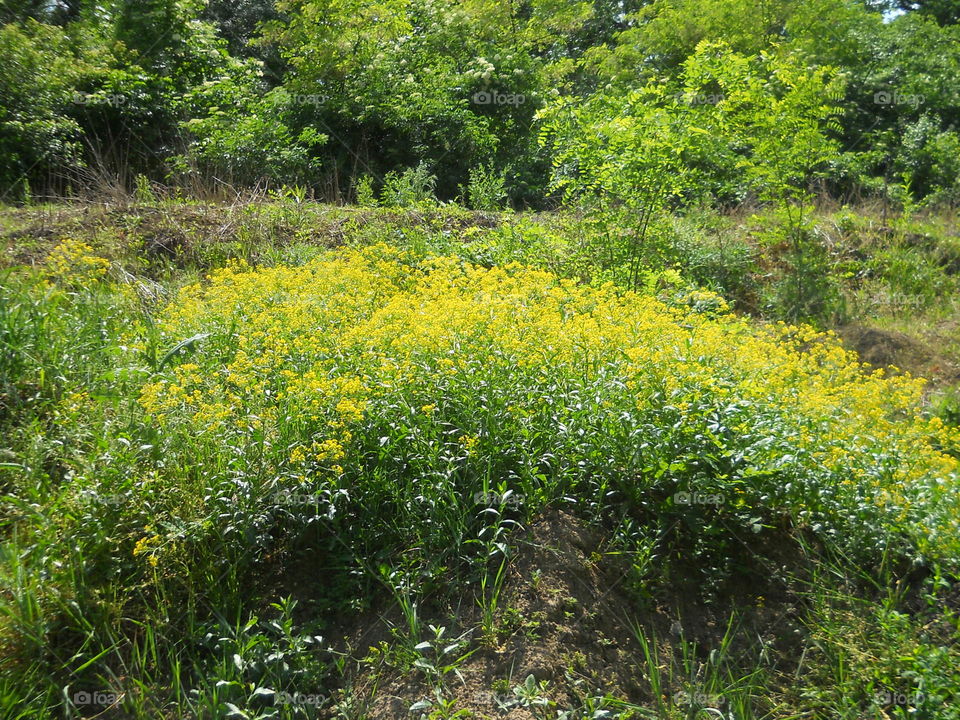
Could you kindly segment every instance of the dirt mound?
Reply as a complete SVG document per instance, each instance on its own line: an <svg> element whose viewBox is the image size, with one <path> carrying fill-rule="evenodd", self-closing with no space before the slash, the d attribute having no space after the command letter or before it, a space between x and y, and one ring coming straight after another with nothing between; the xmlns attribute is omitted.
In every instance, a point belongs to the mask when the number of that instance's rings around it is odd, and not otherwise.
<svg viewBox="0 0 960 720"><path fill-rule="evenodd" d="M457 710L466 709L478 718L533 718L528 709L521 707L512 689L525 683L558 704L571 703L570 675L576 677L589 691L639 699L644 697L637 660L642 654L629 625L631 601L623 589L624 572L613 563L600 562L601 538L567 513L554 512L530 526L519 553L508 566L499 603L498 633L481 638L482 613L473 599L465 599L452 617L437 617L430 624L456 627L446 637L467 636L471 653L441 680L444 698ZM430 682L429 673L391 669L379 676L378 671L366 670L353 679L354 689L369 692L364 699L371 719L410 717L409 709L420 700L436 700L437 681ZM384 642L382 629L370 629L350 643L358 657Z"/></svg>
<svg viewBox="0 0 960 720"><path fill-rule="evenodd" d="M553 708L583 707L584 698L606 696L651 709L685 689L679 678L656 692L651 684L641 637L650 641L649 650L658 666L666 668L681 654L681 635L702 662L721 643L732 604L744 610L750 630L740 636L769 642L793 627L781 609L758 607L746 597L709 606L683 593L642 603L630 588L630 564L606 545L603 537L567 513L552 511L531 525L509 567L499 602L498 631L484 637L474 593L428 622L446 628L445 638L464 637L463 649L449 656L456 668L441 676L401 662L389 658L386 624L402 627L402 616L385 613L381 625L352 633L347 652L357 662L355 674L346 678L352 709L361 708L371 720L418 717L421 713L409 710L418 702L431 701L426 713L438 707L438 690L449 713L465 709L474 718L541 718L546 707L527 703L524 696L536 696ZM398 635L391 642L403 644Z"/></svg>
<svg viewBox="0 0 960 720"><path fill-rule="evenodd" d="M897 367L904 370L909 370L929 361L930 355L922 345L905 334L861 325L848 325L838 331L845 343L859 354L862 360L876 367Z"/></svg>
<svg viewBox="0 0 960 720"><path fill-rule="evenodd" d="M940 355L934 348L937 341L936 337L921 340L901 332L856 324L851 324L838 328L837 332L847 347L857 352L861 359L876 368L895 368L899 371L904 371L916 376L928 378L935 385L943 383L953 383L960 379L960 369L954 363Z"/></svg>

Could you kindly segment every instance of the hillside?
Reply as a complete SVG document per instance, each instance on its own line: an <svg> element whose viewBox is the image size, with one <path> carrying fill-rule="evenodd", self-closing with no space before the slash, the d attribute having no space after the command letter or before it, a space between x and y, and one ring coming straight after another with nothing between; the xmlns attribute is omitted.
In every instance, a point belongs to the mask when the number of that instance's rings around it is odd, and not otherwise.
<svg viewBox="0 0 960 720"><path fill-rule="evenodd" d="M958 599L958 346L956 295L960 244L951 215L918 214L887 219L871 208L821 207L809 221L817 268L798 286L791 247L770 241L771 210L674 215L647 236L659 270L633 271L630 258L604 252L616 227L589 214L480 212L425 201L406 208L328 206L297 198L240 198L230 205L153 199L4 208L0 338L3 344L0 471L3 493L0 702L5 717L509 718L951 718L960 706Z"/></svg>
<svg viewBox="0 0 960 720"><path fill-rule="evenodd" d="M506 718L533 720L960 720L960 0L3 0L0 4L0 720L424 720Z"/></svg>

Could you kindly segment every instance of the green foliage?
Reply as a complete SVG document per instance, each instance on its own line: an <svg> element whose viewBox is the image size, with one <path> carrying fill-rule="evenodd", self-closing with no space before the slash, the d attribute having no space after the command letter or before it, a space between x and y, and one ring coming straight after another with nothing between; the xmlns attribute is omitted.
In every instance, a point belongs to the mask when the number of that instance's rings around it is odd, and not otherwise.
<svg viewBox="0 0 960 720"><path fill-rule="evenodd" d="M306 182L315 175L319 163L315 149L327 143L328 137L308 125L297 132L295 118L300 108L298 100L282 89L275 89L259 97L253 88L241 84L243 79L235 74L205 84L186 97L188 105L205 109L206 116L191 118L183 127L192 135L192 142L187 154L174 159L174 168L181 173L196 173L203 177L213 176L239 185L254 185L261 181L276 182Z"/></svg>
<svg viewBox="0 0 960 720"><path fill-rule="evenodd" d="M23 186L21 182L55 171L65 171L78 165L80 161L80 126L65 110L74 98L74 84L78 76L78 69L70 48L69 39L62 30L29 20L22 25L11 24L0 26L0 144L0 192Z"/></svg>
<svg viewBox="0 0 960 720"><path fill-rule="evenodd" d="M500 3L495 0L361 3L356 0L245 0L239 4L193 0L113 0L99 5L72 0L54 4L29 3L10 11L0 54L8 73L0 112L5 173L0 186L18 194L23 173L40 194L61 188L85 165L102 182L130 189L137 173L197 188L226 179L233 185L298 182L339 201L363 172L379 178L425 162L436 177L439 199L454 200L458 189L480 181L477 168L510 168L502 188L512 205L546 205L550 162L575 175L569 152L537 138L558 131L556 114L536 115L550 101L582 106L574 123L634 121L640 125L614 132L651 152L649 167L680 174L681 191L660 188L669 206L712 197L724 204L742 201L750 189L735 162L797 129L803 151L786 144L760 185L807 156L831 193L864 191L882 196L892 186L909 181L911 197L942 205L955 204L960 93L960 48L951 2L909 3L908 12L884 18L882 4L842 0L810 1L680 0ZM708 105L722 105L722 79L737 80L743 83L738 93L755 111L764 92L776 101L743 147L730 143L729 128L712 127ZM844 153L835 158L792 122L817 111L811 93L823 84L822 106L836 105L844 77L843 115L833 114L830 133ZM656 207L658 190L641 180L637 206ZM490 196L470 203L489 208L500 204L500 189L489 184ZM670 139L637 129L648 122L663 122ZM724 111L745 120L746 109ZM682 145L673 163L667 154Z"/></svg>
<svg viewBox="0 0 960 720"><path fill-rule="evenodd" d="M912 11L924 17L934 18L939 23L943 25L960 23L960 8L956 0L885 0L881 5L904 11Z"/></svg>
<svg viewBox="0 0 960 720"><path fill-rule="evenodd" d="M625 94L611 86L584 101L565 97L541 112L543 141L551 147L554 157L553 187L564 190L566 199L598 195L602 206L609 203L629 209L626 221L631 223L629 284L637 287L643 262L656 264L667 252L649 247L658 218L671 203L695 198L710 189L721 188L741 197L750 191L778 204L783 212L797 270L795 276L821 276L803 232L803 212L812 195L812 184L838 155L837 142L829 137L843 85L824 67L811 73L797 57L783 52L749 57L732 52L726 45L703 42L686 62L675 88L655 82ZM795 297L798 317L810 317L803 301Z"/></svg>
<svg viewBox="0 0 960 720"><path fill-rule="evenodd" d="M939 573L935 572L915 588L916 600L910 613L905 611L901 589L878 584L873 589L877 597L871 602L813 587L808 622L812 629L810 646L812 675L795 689L807 706L818 709L830 708L836 715L864 713L881 714L896 718L941 718L951 720L960 717L956 704L958 676L957 665L957 641L960 636L960 626L955 609L947 609L935 625L923 623L942 608L950 585Z"/></svg>
<svg viewBox="0 0 960 720"><path fill-rule="evenodd" d="M378 203L373 187L373 178L369 175L361 175L356 180L354 192L356 204L361 207L375 207Z"/></svg>
<svg viewBox="0 0 960 720"><path fill-rule="evenodd" d="M271 49L258 46L259 28L262 23L277 20L279 16L272 0L207 0L202 17L216 25L220 36L227 40L230 54L236 57L253 56L259 57L282 72L281 68L277 65L277 59Z"/></svg>
<svg viewBox="0 0 960 720"><path fill-rule="evenodd" d="M960 426L960 389L954 388L934 397L933 401L935 412L946 422L955 426Z"/></svg>
<svg viewBox="0 0 960 720"><path fill-rule="evenodd" d="M512 164L518 172L514 193L541 194L543 178L533 175L538 163L536 146L529 141L531 119L547 90L573 68L565 59L579 50L566 47L566 38L580 29L592 15L589 4L536 2L525 8L488 0L466 4L445 0L429 3L385 2L374 4L345 0L289 0L278 5L290 20L268 25L267 36L279 43L285 57L294 69L285 85L293 93L308 93L323 89L330 101L316 112L314 121L330 128L341 143L334 163L340 171L351 172L358 160L378 175L427 161L439 178L439 188L452 190L467 182L467 169L487 162L500 167ZM389 143L391 151L373 154L371 143ZM443 199L450 199L453 193L445 190Z"/></svg>
<svg viewBox="0 0 960 720"><path fill-rule="evenodd" d="M847 77L847 90L844 102L847 111L843 120L843 143L854 173L895 182L910 172L914 196L926 196L936 186L953 186L933 166L937 144L950 141L942 135L952 133L960 118L957 111L960 87L956 81L960 67L960 52L956 41L960 25L941 26L921 13L907 13L885 23L878 15L848 3L831 3L809 8L797 24L801 35L793 42L813 63L842 67ZM948 156L940 156L939 161L949 163Z"/></svg>
<svg viewBox="0 0 960 720"><path fill-rule="evenodd" d="M764 242L784 248L782 256L786 267L781 275L771 287L766 310L769 315L794 322L799 320L810 321L833 319L841 315L841 297L839 285L828 251L814 225L809 221L797 218L801 210L780 212L778 226L764 237Z"/></svg>
<svg viewBox="0 0 960 720"><path fill-rule="evenodd" d="M494 211L502 209L504 201L507 195L505 188L506 176L504 172L498 173L491 167L480 165L471 169L467 189L468 202L471 208L477 210Z"/></svg>
<svg viewBox="0 0 960 720"><path fill-rule="evenodd" d="M110 4L113 38L131 52L135 63L155 75L171 78L177 88L181 90L198 81L202 80L208 71L220 63L219 43L214 38L210 26L196 21L204 3L199 0L114 0Z"/></svg>
<svg viewBox="0 0 960 720"><path fill-rule="evenodd" d="M828 129L838 127L833 120L843 87L825 67L812 73L795 57L783 54L745 56L731 52L727 46L702 43L685 64L677 89L655 82L625 95L612 87L591 97L585 104L574 98L563 99L541 113L544 123L543 138L555 151L554 187L565 189L567 197L577 193L599 193L644 212L659 209L680 196L695 197L698 188L719 186L728 174L738 172L746 179L740 190L755 190L763 198L789 204L808 200L811 182L826 171L827 163L837 156L837 143L827 136Z"/></svg>
<svg viewBox="0 0 960 720"><path fill-rule="evenodd" d="M233 626L222 622L203 637L204 650L211 658L208 665L204 667L201 686L192 694L191 702L197 715L211 714L253 718L282 718L288 720L311 717L317 706L324 703L327 691L325 684L330 658L323 637L311 634L296 626L293 613L297 603L289 597L270 605L271 620L254 616Z"/></svg>
<svg viewBox="0 0 960 720"><path fill-rule="evenodd" d="M135 179L135 197L138 202L148 202L155 201L156 199L148 179L143 174L138 174Z"/></svg>
<svg viewBox="0 0 960 720"><path fill-rule="evenodd" d="M383 187L381 191L381 203L388 207L412 207L428 205L436 202L435 191L437 179L429 170L424 163L420 163L416 167L408 168L402 172L392 171L385 176Z"/></svg>
<svg viewBox="0 0 960 720"><path fill-rule="evenodd" d="M611 47L598 47L592 50L590 60L606 74L620 82L630 83L638 72L652 74L658 71L670 75L678 74L687 58L694 54L698 45L704 41L722 41L740 54L753 55L765 50L781 33L786 20L794 9L791 3L780 0L659 0L646 4L636 12L629 27L617 35L615 44Z"/></svg>

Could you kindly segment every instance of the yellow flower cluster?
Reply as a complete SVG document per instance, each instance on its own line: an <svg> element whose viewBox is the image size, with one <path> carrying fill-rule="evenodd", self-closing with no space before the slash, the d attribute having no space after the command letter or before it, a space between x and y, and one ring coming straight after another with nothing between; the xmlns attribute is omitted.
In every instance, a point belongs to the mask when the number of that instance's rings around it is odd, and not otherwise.
<svg viewBox="0 0 960 720"><path fill-rule="evenodd" d="M157 567L159 563L159 558L156 552L157 546L160 542L160 538L156 535L152 535L145 536L138 540L133 551L134 558L143 555L147 555L149 564L153 567ZM146 528L149 530L152 528Z"/></svg>
<svg viewBox="0 0 960 720"><path fill-rule="evenodd" d="M94 250L90 245L75 239L65 238L51 251L46 260L46 273L50 278L66 284L82 284L96 280L106 273L110 265L109 261L94 254Z"/></svg>
<svg viewBox="0 0 960 720"><path fill-rule="evenodd" d="M458 441L468 453L474 452L478 442L478 438L474 435L465 435L459 436Z"/></svg>
<svg viewBox="0 0 960 720"><path fill-rule="evenodd" d="M90 396L85 390L80 392L71 392L65 395L61 401L60 408L65 415L71 417L77 417L90 412L93 405L93 401Z"/></svg>
<svg viewBox="0 0 960 720"><path fill-rule="evenodd" d="M867 374L856 356L846 351L832 334L780 323L761 327L725 313L726 305L710 294L691 295L689 307L671 307L652 297L619 290L612 285L589 287L517 264L488 269L471 266L453 257L415 263L396 249L382 246L331 253L299 267L249 268L239 263L212 273L205 283L185 288L163 317L161 326L171 343L201 332L210 336L201 359L175 367L142 389L143 408L163 421L174 415L187 418L197 429L218 432L256 416L266 429L296 426L299 442L288 450L291 463L343 463L352 439L351 426L361 422L370 403L379 396L463 372L469 363L521 370L535 376L598 377L601 370L620 378L640 409L668 404L684 412L706 396L716 403L745 403L777 411L790 424L797 448L808 451L816 462L859 483L872 448L893 448L904 460L890 470L885 488L866 488L882 507L898 496L897 489L922 480L945 499L955 497L960 433L922 414L922 381L908 376L887 377L880 371ZM530 402L511 404L511 416L524 417ZM470 453L477 439L465 434L459 441ZM428 417L435 413L436 403L416 406ZM698 312L696 306L705 304L712 312Z"/></svg>

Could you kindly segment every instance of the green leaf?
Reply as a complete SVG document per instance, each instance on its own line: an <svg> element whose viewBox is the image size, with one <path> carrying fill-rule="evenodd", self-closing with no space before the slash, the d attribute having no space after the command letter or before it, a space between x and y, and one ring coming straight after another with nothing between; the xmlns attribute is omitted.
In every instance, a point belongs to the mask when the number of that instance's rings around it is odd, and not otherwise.
<svg viewBox="0 0 960 720"><path fill-rule="evenodd" d="M167 363L177 354L183 350L192 349L196 343L208 337L211 333L201 333L182 341L176 345L163 356L156 370L161 371Z"/></svg>

